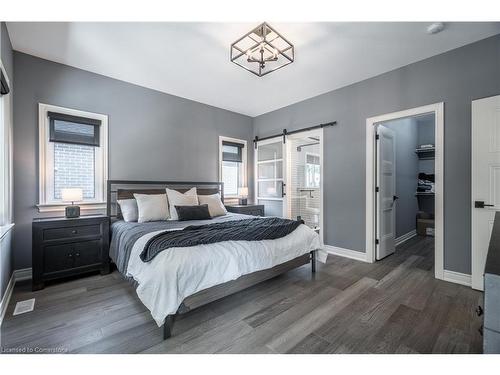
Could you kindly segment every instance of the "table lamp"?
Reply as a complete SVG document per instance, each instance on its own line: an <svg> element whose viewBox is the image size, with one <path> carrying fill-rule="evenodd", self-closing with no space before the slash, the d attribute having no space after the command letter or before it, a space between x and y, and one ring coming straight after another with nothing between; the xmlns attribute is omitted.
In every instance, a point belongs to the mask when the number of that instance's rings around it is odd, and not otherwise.
<svg viewBox="0 0 500 375"><path fill-rule="evenodd" d="M248 189L248 187L240 187L239 189L239 193L240 197L239 202L240 205L247 205Z"/></svg>
<svg viewBox="0 0 500 375"><path fill-rule="evenodd" d="M74 206L74 202L78 202L83 200L83 190L80 188L64 188L61 190L62 198L62 202L71 202L71 206L67 206L65 209L65 214L66 218L76 218L80 216L80 207L75 205Z"/></svg>

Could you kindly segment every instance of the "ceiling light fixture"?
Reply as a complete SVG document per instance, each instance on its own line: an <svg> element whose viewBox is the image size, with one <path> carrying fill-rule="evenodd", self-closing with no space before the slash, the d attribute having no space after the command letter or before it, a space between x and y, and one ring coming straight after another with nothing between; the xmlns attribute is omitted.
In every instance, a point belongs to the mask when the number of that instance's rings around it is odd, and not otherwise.
<svg viewBox="0 0 500 375"><path fill-rule="evenodd" d="M233 43L231 45L231 61L243 68L260 77L290 64L294 61L294 46L268 24L264 22Z"/></svg>
<svg viewBox="0 0 500 375"><path fill-rule="evenodd" d="M427 33L432 35L440 32L443 31L444 27L445 27L444 23L440 22L435 22L437 23L433 23L427 27Z"/></svg>

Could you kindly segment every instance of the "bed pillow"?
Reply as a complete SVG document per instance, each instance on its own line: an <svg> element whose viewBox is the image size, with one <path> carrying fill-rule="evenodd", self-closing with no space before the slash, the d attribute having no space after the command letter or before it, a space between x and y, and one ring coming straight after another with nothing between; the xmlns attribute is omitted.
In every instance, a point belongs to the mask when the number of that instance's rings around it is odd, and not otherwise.
<svg viewBox="0 0 500 375"><path fill-rule="evenodd" d="M133 194L137 202L138 212L138 222L141 223L145 222L154 221L167 220L169 215L168 216L168 212L167 199L166 194Z"/></svg>
<svg viewBox="0 0 500 375"><path fill-rule="evenodd" d="M227 210L222 202L219 194L214 194L212 195L198 195L198 200L200 205L204 204L208 204L208 209L210 213L211 217L213 217L222 216L227 214Z"/></svg>
<svg viewBox="0 0 500 375"><path fill-rule="evenodd" d="M168 196L168 202L170 214L170 220L178 220L177 212L175 206L191 206L198 205L198 199L196 187L194 187L184 193L181 193L175 190L170 189L166 188L167 198Z"/></svg>
<svg viewBox="0 0 500 375"><path fill-rule="evenodd" d="M187 206L175 206L176 211L178 215L178 221L197 220L204 220L211 219L209 207L206 203L201 205Z"/></svg>
<svg viewBox="0 0 500 375"><path fill-rule="evenodd" d="M125 199L123 200L117 200L118 205L119 203L121 213L124 220L124 221L129 222L137 222L138 220L138 208L137 204L136 199Z"/></svg>

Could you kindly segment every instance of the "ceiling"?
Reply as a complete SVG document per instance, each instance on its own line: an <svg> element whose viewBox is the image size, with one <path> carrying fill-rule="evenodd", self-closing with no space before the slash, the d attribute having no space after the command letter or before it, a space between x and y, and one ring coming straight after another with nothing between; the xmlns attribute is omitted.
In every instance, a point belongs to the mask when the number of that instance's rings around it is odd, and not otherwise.
<svg viewBox="0 0 500 375"><path fill-rule="evenodd" d="M79 22L63 23L9 22L7 26L14 49L26 53L160 91L251 116L256 116L329 91L351 84L490 36L500 33L500 23L471 23L453 22L445 24L445 30L438 34L430 35L426 33L427 23L408 22L404 23L269 23L296 47L296 59L293 64L263 77L258 77L229 62L229 45L257 25L248 23L83 23Z"/></svg>

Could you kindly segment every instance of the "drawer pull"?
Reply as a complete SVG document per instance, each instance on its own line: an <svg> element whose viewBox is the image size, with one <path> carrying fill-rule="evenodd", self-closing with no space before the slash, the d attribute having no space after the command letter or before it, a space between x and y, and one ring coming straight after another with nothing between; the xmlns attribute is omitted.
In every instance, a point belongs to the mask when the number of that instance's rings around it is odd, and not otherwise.
<svg viewBox="0 0 500 375"><path fill-rule="evenodd" d="M73 254L71 253L69 253L68 256L70 258L72 258Z"/></svg>
<svg viewBox="0 0 500 375"><path fill-rule="evenodd" d="M76 253L75 256L78 257L81 255L78 253Z"/></svg>
<svg viewBox="0 0 500 375"><path fill-rule="evenodd" d="M74 231L73 229L71 233L73 234L77 234L77 230L75 229Z"/></svg>

